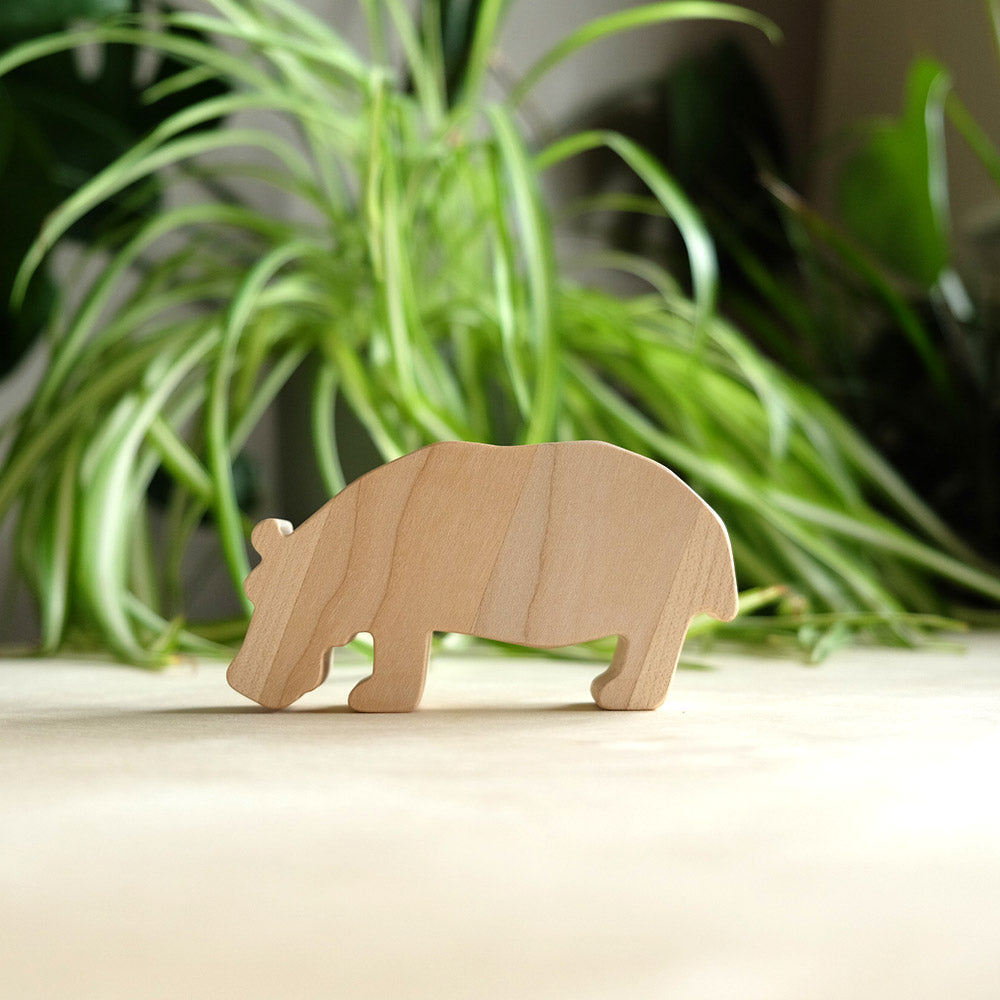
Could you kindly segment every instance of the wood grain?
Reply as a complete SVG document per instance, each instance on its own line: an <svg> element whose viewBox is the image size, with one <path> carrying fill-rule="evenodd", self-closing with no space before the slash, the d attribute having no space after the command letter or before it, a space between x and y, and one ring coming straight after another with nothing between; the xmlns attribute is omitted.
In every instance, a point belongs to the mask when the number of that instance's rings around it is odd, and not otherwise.
<svg viewBox="0 0 1000 1000"><path fill-rule="evenodd" d="M416 709L423 691L432 632L456 632L538 648L549 648L615 635L620 637L611 665L590 688L597 704L607 709L653 709L663 703L691 617L701 612L729 621L738 609L729 538L718 516L674 474L655 462L606 443L589 441L510 447L454 442L433 444L360 477L294 531L288 523L271 519L257 525L251 539L262 560L245 582L255 608L247 637L227 676L233 688L272 709L287 706L326 678L330 649L368 631L374 642L373 673L350 692L349 705L360 712L398 712Z"/></svg>

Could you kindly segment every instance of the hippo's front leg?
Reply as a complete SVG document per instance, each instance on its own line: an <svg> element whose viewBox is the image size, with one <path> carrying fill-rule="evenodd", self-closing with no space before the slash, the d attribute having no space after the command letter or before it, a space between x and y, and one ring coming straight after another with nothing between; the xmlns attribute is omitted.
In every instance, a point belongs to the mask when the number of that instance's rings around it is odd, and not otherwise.
<svg viewBox="0 0 1000 1000"><path fill-rule="evenodd" d="M349 706L355 711L374 713L381 712L396 713L413 711L419 705L424 689L431 639L431 633L387 637L382 633L373 633L374 658L372 675L355 686L348 697Z"/></svg>

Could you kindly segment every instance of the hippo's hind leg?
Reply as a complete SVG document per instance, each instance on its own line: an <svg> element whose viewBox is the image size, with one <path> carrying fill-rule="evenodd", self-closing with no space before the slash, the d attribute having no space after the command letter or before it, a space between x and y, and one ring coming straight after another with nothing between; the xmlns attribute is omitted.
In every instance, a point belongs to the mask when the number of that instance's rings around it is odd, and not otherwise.
<svg viewBox="0 0 1000 1000"><path fill-rule="evenodd" d="M431 638L431 633L419 634L401 639L373 633L374 657L372 675L354 687L349 696L349 707L360 712L411 712L419 705L424 689Z"/></svg>
<svg viewBox="0 0 1000 1000"><path fill-rule="evenodd" d="M619 638L610 667L592 682L591 693L598 707L611 710L652 710L660 707L665 700L687 630L688 619L661 622L651 636L624 635Z"/></svg>

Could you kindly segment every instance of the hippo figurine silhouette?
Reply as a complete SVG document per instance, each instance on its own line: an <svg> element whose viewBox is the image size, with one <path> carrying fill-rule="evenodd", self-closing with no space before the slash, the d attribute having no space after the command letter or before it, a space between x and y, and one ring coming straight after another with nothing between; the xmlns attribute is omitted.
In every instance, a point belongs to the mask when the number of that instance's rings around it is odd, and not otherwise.
<svg viewBox="0 0 1000 1000"><path fill-rule="evenodd" d="M595 679L590 689L597 704L605 709L655 709L663 703L690 620L700 612L728 622L737 614L737 593L730 542L719 516L673 473L651 460L603 442L583 441L506 447L456 442L435 443L373 470L353 482L293 531L288 522L268 518L255 526L251 541L262 559L244 583L254 610L243 647L227 672L231 687L265 707L283 708L320 684L327 675L331 647L346 645L360 632L371 633L374 649L373 674L352 689L348 705L361 712L406 712L417 708L423 693L432 632L454 632L538 648L551 648L614 635L619 637L611 666Z"/></svg>

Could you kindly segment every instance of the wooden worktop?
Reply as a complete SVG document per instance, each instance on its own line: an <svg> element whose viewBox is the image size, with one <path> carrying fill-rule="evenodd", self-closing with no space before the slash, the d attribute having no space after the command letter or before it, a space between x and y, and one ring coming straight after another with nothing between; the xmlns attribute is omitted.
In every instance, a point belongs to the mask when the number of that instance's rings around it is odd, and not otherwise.
<svg viewBox="0 0 1000 1000"><path fill-rule="evenodd" d="M345 710L346 694L365 671L359 663L336 664L326 684L283 713L260 710L227 688L224 664L200 663L151 674L97 661L0 660L0 996L15 998L368 998L772 1000L996 999L1000 988L1000 635L971 636L966 652L854 650L812 669L793 661L720 656L715 670L678 672L665 707L652 713L604 713L589 701L588 686L600 666L494 655L434 657L421 710L411 715L365 716Z"/></svg>

